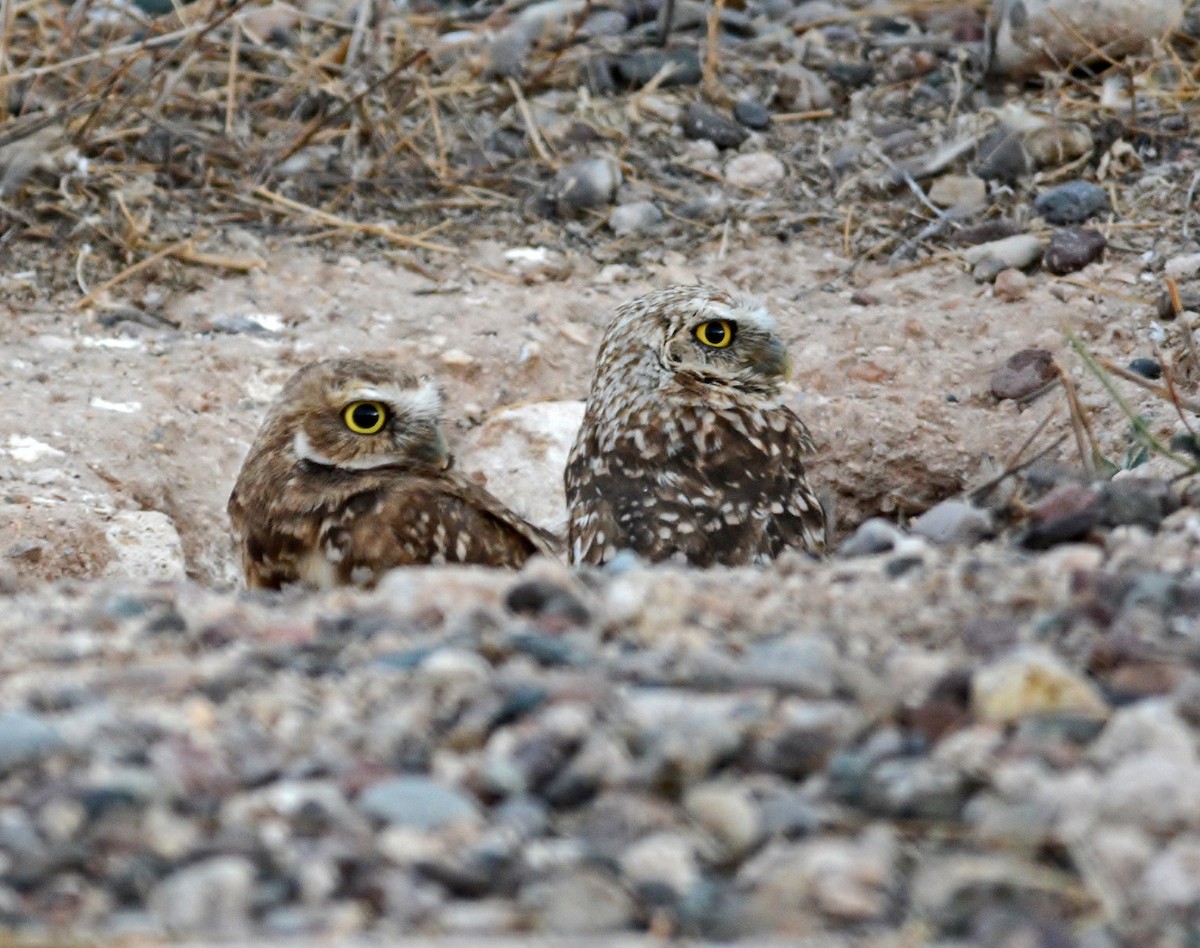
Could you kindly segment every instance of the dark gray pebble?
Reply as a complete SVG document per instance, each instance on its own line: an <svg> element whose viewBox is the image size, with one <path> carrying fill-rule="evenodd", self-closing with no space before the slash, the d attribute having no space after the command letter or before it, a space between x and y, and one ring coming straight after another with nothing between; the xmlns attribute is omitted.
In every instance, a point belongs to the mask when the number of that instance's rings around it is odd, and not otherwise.
<svg viewBox="0 0 1200 948"><path fill-rule="evenodd" d="M560 585L543 580L531 580L515 584L506 595L505 605L511 611L518 614L557 618L573 625L584 625L590 620L590 612L574 593Z"/></svg>
<svg viewBox="0 0 1200 948"><path fill-rule="evenodd" d="M872 65L865 63L836 62L829 65L826 70L826 75L834 82L846 88L858 88L867 84L874 78L875 70Z"/></svg>
<svg viewBox="0 0 1200 948"><path fill-rule="evenodd" d="M770 114L768 109L755 99L744 98L738 100L734 107L733 113L738 122L747 127L756 130L766 129L770 124Z"/></svg>
<svg viewBox="0 0 1200 948"><path fill-rule="evenodd" d="M1001 127L988 135L981 141L977 149L976 162L973 168L974 173L985 180L994 180L1010 184L1033 171L1032 161L1021 139L1019 133L1006 127Z"/></svg>
<svg viewBox="0 0 1200 948"><path fill-rule="evenodd" d="M1088 264L1102 257L1107 244L1106 238L1099 231L1089 228L1071 228L1056 231L1052 236L1046 249L1043 254L1043 265L1048 272L1057 275L1064 275L1078 271Z"/></svg>
<svg viewBox="0 0 1200 948"><path fill-rule="evenodd" d="M687 108L683 121L683 129L685 136L691 139L712 141L719 148L735 148L748 138L748 133L737 123L700 103L692 103Z"/></svg>
<svg viewBox="0 0 1200 948"><path fill-rule="evenodd" d="M1035 210L1050 224L1076 224L1085 221L1109 208L1109 199L1106 191L1099 186L1088 182L1076 180L1056 187L1042 193L1035 201Z"/></svg>
<svg viewBox="0 0 1200 948"><path fill-rule="evenodd" d="M690 48L665 49L644 49L618 59L614 65L614 76L623 87L639 88L651 81L665 65L672 65L672 73L665 78L660 87L697 84L702 77L702 68L698 53Z"/></svg>
<svg viewBox="0 0 1200 948"><path fill-rule="evenodd" d="M1152 380L1156 380L1160 378L1162 374L1162 366L1157 360L1150 358L1137 358L1130 362L1128 368L1132 371L1144 377Z"/></svg>

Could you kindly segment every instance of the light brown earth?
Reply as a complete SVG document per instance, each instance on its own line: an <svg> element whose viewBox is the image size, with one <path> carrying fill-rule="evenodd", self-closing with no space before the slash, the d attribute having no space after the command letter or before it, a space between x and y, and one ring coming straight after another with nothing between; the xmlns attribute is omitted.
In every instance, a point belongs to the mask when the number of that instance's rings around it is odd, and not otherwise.
<svg viewBox="0 0 1200 948"><path fill-rule="evenodd" d="M170 297L153 285L142 294L180 327L99 319L65 301L38 301L33 291L0 295L0 523L6 524L2 556L27 582L108 574L153 574L156 543L126 551L114 533L123 525L137 534L170 526L147 512L165 515L177 530L188 576L222 587L236 582L223 504L242 458L274 392L291 371L310 359L335 353L381 356L440 378L447 392L447 425L464 467L473 470L473 431L500 407L532 400L581 399L604 322L617 304L658 285L699 280L744 290L769 306L791 347L796 371L788 392L822 446L812 465L812 480L833 499L840 536L873 514L902 519L980 480L1008 461L1054 405L1058 408L1037 447L1068 431L1061 390L1021 410L988 394L990 374L1013 352L1033 345L1052 349L1077 380L1106 454L1118 462L1130 443L1127 423L1066 343L1064 327L1076 331L1095 353L1122 361L1151 354L1149 289L1138 283L1137 261L1116 255L1066 279L1036 274L1026 299L1003 303L951 258L898 274L877 266L852 272L831 245L788 243L751 236L742 241L703 244L690 256L648 253L645 267L608 266L550 251L513 260L512 248L490 243L465 248L475 268L447 258L436 282L368 252L361 257L266 246L267 268L245 276L215 277L201 290ZM533 496L562 488L545 472L535 483L489 479L488 487L520 508ZM1126 391L1133 403L1169 433L1174 421L1163 403ZM214 332L255 319L270 332ZM1054 453L1075 460L1073 440Z"/></svg>

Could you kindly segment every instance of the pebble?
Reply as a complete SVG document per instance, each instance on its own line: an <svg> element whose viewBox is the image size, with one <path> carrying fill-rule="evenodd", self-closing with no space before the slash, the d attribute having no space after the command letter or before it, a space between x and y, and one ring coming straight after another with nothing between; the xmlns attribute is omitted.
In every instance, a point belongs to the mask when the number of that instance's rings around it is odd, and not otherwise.
<svg viewBox="0 0 1200 948"><path fill-rule="evenodd" d="M627 236L649 232L662 223L665 215L653 201L638 201L618 206L612 210L608 220L609 228L619 236Z"/></svg>
<svg viewBox="0 0 1200 948"><path fill-rule="evenodd" d="M755 130L766 130L770 125L770 111L756 99L743 97L737 100L734 106L733 113L736 120L746 127Z"/></svg>
<svg viewBox="0 0 1200 948"><path fill-rule="evenodd" d="M694 48L687 46L667 50L653 49L643 49L620 58L615 63L615 76L625 88L639 88L650 82L664 67L669 66L671 73L659 84L659 88L681 85L694 85L702 79L702 69L698 53Z"/></svg>
<svg viewBox="0 0 1200 948"><path fill-rule="evenodd" d="M731 185L749 190L766 188L781 181L786 176L786 169L782 161L776 156L768 152L750 152L733 157L725 166L725 179Z"/></svg>
<svg viewBox="0 0 1200 948"><path fill-rule="evenodd" d="M895 524L881 518L871 518L865 522L848 538L838 548L838 555L847 558L874 555L892 551L905 539L905 535Z"/></svg>
<svg viewBox="0 0 1200 948"><path fill-rule="evenodd" d="M993 284L993 293L996 298L1006 302L1014 302L1022 300L1027 296L1030 285L1029 278L1019 270L1011 268L1007 268L996 274Z"/></svg>
<svg viewBox="0 0 1200 948"><path fill-rule="evenodd" d="M477 821L481 815L475 801L457 789L424 776L405 776L387 779L368 786L357 799L357 807L368 816L391 824L425 830L433 830L449 824Z"/></svg>
<svg viewBox="0 0 1200 948"><path fill-rule="evenodd" d="M1109 198L1104 188L1086 181L1076 180L1052 188L1039 195L1034 203L1035 210L1050 224L1065 225L1081 223L1109 209Z"/></svg>
<svg viewBox="0 0 1200 948"><path fill-rule="evenodd" d="M1102 257L1107 245L1106 239L1102 233L1090 228L1068 228L1058 230L1053 233L1043 255L1042 264L1047 271L1056 275L1063 275L1075 272Z"/></svg>
<svg viewBox="0 0 1200 948"><path fill-rule="evenodd" d="M1044 245L1041 239L1031 234L1018 234L1011 237L972 246L963 251L963 256L972 266L974 278L979 282L991 282L1002 271L1010 268L1023 269L1036 263L1041 257Z"/></svg>
<svg viewBox="0 0 1200 948"><path fill-rule="evenodd" d="M1032 714L1069 714L1097 718L1107 717L1109 708L1094 684L1064 664L1055 654L1044 648L1031 646L1017 649L980 668L973 674L971 683L972 705L975 713L981 720L1001 724L1010 723Z"/></svg>
<svg viewBox="0 0 1200 948"><path fill-rule="evenodd" d="M825 635L811 634L784 637L757 642L750 647L738 669L738 680L743 683L768 686L813 697L829 697L836 686L837 649Z"/></svg>
<svg viewBox="0 0 1200 948"><path fill-rule="evenodd" d="M1162 366L1156 359L1143 357L1132 360L1127 367L1132 371L1144 377L1152 380L1156 380L1160 378L1162 374Z"/></svg>
<svg viewBox="0 0 1200 948"><path fill-rule="evenodd" d="M1100 523L1103 512L1103 495L1093 488L1073 483L1064 483L1056 487L1033 505L1031 512L1032 525L1021 537L1022 544L1031 549L1045 549L1055 544L1083 539L1090 531Z"/></svg>
<svg viewBox="0 0 1200 948"><path fill-rule="evenodd" d="M686 137L696 140L709 140L719 148L735 148L747 139L748 133L737 123L700 103L690 103L686 109L683 120L683 130Z"/></svg>
<svg viewBox="0 0 1200 948"><path fill-rule="evenodd" d="M6 774L33 763L64 748L66 743L57 729L46 722L41 717L17 711L0 713L0 774Z"/></svg>
<svg viewBox="0 0 1200 948"><path fill-rule="evenodd" d="M1037 168L1053 168L1090 154L1095 146L1090 129L1082 123L1054 121L1028 131L1024 137L1024 145Z"/></svg>
<svg viewBox="0 0 1200 948"><path fill-rule="evenodd" d="M912 524L911 528L913 533L939 545L954 544L973 544L993 534L995 529L991 513L964 501L948 500L938 504L918 517Z"/></svg>
<svg viewBox="0 0 1200 948"><path fill-rule="evenodd" d="M1022 400L1041 390L1049 383L1057 377L1052 353L1043 349L1026 349L1018 352L1008 358L1003 365L993 373L989 386L992 396L1000 400L1009 399Z"/></svg>
<svg viewBox="0 0 1200 948"><path fill-rule="evenodd" d="M616 882L598 870L578 869L523 887L518 901L529 920L530 928L535 932L559 936L593 935L619 931L629 928L635 918L635 907L632 899Z"/></svg>
<svg viewBox="0 0 1200 948"><path fill-rule="evenodd" d="M622 875L635 891L651 889L651 899L658 895L652 890L666 890L672 900L682 899L700 880L700 869L697 857L695 839L680 832L661 832L638 840L621 855L619 862Z"/></svg>
<svg viewBox="0 0 1200 948"><path fill-rule="evenodd" d="M1192 253L1171 257L1166 261L1163 268L1164 274L1178 281L1189 280L1200 274L1200 253Z"/></svg>
<svg viewBox="0 0 1200 948"><path fill-rule="evenodd" d="M763 828L759 807L748 790L733 783L712 783L695 786L684 797L684 810L708 835L710 842L706 855L708 860L720 865L736 862L750 852L762 838Z"/></svg>
<svg viewBox="0 0 1200 948"><path fill-rule="evenodd" d="M1005 126L1000 126L987 134L978 145L974 173L986 181L994 180L1011 186L1033 171L1033 161L1025 145L1024 138L1018 130Z"/></svg>
<svg viewBox="0 0 1200 948"><path fill-rule="evenodd" d="M179 869L164 878L150 894L148 901L151 913L171 935L225 940L245 937L249 931L252 890L257 873L252 862L243 856L230 855L213 857Z"/></svg>
<svg viewBox="0 0 1200 948"><path fill-rule="evenodd" d="M773 72L772 78L776 85L776 100L783 109L792 112L810 112L829 108L833 102L833 96L826 83L817 73L794 61L785 61L777 65Z"/></svg>
<svg viewBox="0 0 1200 948"><path fill-rule="evenodd" d="M1200 906L1200 834L1191 833L1177 837L1164 850L1155 856L1147 867L1141 881L1140 894L1153 904L1181 912L1190 912Z"/></svg>
<svg viewBox="0 0 1200 948"><path fill-rule="evenodd" d="M622 181L622 173L616 160L609 157L583 159L573 162L557 174L547 193L559 214L569 215L578 210L610 203Z"/></svg>
<svg viewBox="0 0 1200 948"><path fill-rule="evenodd" d="M987 185L983 179L974 175L945 175L936 179L929 190L929 198L937 207L952 208L964 215L970 214L982 209L987 204Z"/></svg>

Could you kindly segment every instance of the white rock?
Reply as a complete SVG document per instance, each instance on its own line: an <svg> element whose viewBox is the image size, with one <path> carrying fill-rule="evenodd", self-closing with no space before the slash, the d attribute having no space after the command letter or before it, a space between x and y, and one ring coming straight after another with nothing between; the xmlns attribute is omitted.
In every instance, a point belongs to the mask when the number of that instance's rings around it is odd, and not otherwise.
<svg viewBox="0 0 1200 948"><path fill-rule="evenodd" d="M1200 905L1200 835L1188 834L1172 841L1167 847L1150 865L1144 874L1143 885L1146 897L1152 902L1159 905L1185 909Z"/></svg>
<svg viewBox="0 0 1200 948"><path fill-rule="evenodd" d="M1197 755L1191 729L1176 713L1171 700L1160 698L1143 701L1117 711L1090 749L1089 756L1093 762L1109 767L1126 756L1151 750L1162 752L1184 761L1196 762Z"/></svg>
<svg viewBox="0 0 1200 948"><path fill-rule="evenodd" d="M963 258L972 265L974 274L977 280L991 280L1004 269L1011 268L1022 269L1036 262L1041 256L1044 246L1043 241L1033 234L1018 234L1005 238L973 246L963 251Z"/></svg>
<svg viewBox="0 0 1200 948"><path fill-rule="evenodd" d="M566 504L562 478L567 456L582 421L584 406L583 401L543 401L522 404L499 410L469 434L461 448L460 468L469 475L482 478L487 489L520 515L551 532L561 533L566 524Z"/></svg>
<svg viewBox="0 0 1200 948"><path fill-rule="evenodd" d="M255 873L254 865L243 856L218 856L178 869L156 885L148 900L151 913L174 935L189 935L222 940L246 934L249 926L250 903Z"/></svg>
<svg viewBox="0 0 1200 948"><path fill-rule="evenodd" d="M185 564L180 539L172 521L167 515L157 511L119 511L112 515L105 527L105 533L114 554L107 571L109 575L124 576L148 580L164 580L179 579L185 577Z"/></svg>
<svg viewBox="0 0 1200 948"><path fill-rule="evenodd" d="M735 156L725 166L725 177L729 184L742 188L755 189L767 187L780 181L786 174L785 166L779 158L769 152L753 152Z"/></svg>
<svg viewBox="0 0 1200 948"><path fill-rule="evenodd" d="M1200 252L1173 257L1165 262L1164 273L1171 278L1178 280L1190 279L1200 272Z"/></svg>
<svg viewBox="0 0 1200 948"><path fill-rule="evenodd" d="M720 861L743 856L760 840L762 832L759 808L746 789L735 785L712 783L698 786L687 793L684 804L688 813L711 837L716 849L715 856Z"/></svg>
<svg viewBox="0 0 1200 948"><path fill-rule="evenodd" d="M643 232L652 228L663 221L663 213L652 201L638 201L616 207L610 214L608 224L614 233L621 236Z"/></svg>
<svg viewBox="0 0 1200 948"><path fill-rule="evenodd" d="M636 842L622 854L619 861L623 875L635 885L654 883L666 886L678 896L684 896L700 878L694 841L679 833L663 832L654 834Z"/></svg>
<svg viewBox="0 0 1200 948"><path fill-rule="evenodd" d="M1154 750L1125 757L1104 779L1101 798L1103 812L1113 821L1132 822L1154 832L1172 832L1184 827L1200 828L1200 767L1192 760L1181 760L1168 753Z"/></svg>
<svg viewBox="0 0 1200 948"><path fill-rule="evenodd" d="M994 74L1023 78L1045 69L1061 70L1071 64L1088 60L1100 49L1108 61L1140 51L1152 42L1169 34L1179 23L1182 15L1182 0L994 0L991 21L995 42L989 69Z"/></svg>

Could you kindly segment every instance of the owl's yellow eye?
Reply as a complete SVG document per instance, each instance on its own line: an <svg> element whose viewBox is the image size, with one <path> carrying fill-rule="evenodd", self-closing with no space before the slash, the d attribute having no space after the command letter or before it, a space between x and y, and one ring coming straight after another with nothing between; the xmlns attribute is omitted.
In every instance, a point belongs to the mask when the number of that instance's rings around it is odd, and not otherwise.
<svg viewBox="0 0 1200 948"><path fill-rule="evenodd" d="M387 419L387 412L385 407L382 403L373 401L359 401L347 405L343 412L343 419L347 427L354 433L365 435L372 435L378 433L383 427Z"/></svg>
<svg viewBox="0 0 1200 948"><path fill-rule="evenodd" d="M716 348L726 348L732 343L734 336L734 324L727 320L712 320L700 324L694 328L694 334L698 341L709 347Z"/></svg>

